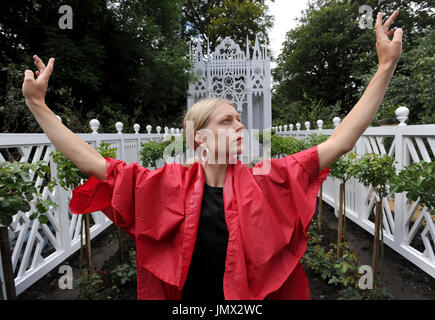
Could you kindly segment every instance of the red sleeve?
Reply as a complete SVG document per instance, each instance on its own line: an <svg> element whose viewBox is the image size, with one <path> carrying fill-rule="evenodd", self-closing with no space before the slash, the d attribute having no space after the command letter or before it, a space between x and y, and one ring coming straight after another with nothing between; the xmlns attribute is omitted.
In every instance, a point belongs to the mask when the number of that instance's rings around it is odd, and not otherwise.
<svg viewBox="0 0 435 320"><path fill-rule="evenodd" d="M270 169L262 162L256 165L260 168L264 166L266 174L260 175L253 175L264 190L273 190L275 196L279 196L281 203L271 202L272 206L280 206L281 208L276 207L277 210L272 210L277 214L280 212L290 212L298 217L302 224L305 234L311 222L315 209L318 193L321 185L329 173L329 168L325 168L323 171L319 172L319 159L317 145L303 151L277 159L270 159ZM279 221L285 222L287 218L295 218L294 217L282 217Z"/></svg>
<svg viewBox="0 0 435 320"><path fill-rule="evenodd" d="M291 158L297 162L293 167L295 172L289 167L290 178L294 181L293 185L297 184L298 186L294 192L295 200L299 199L302 201L297 201L294 203L298 206L297 210L301 214L299 215L304 226L304 231L306 232L311 222L315 210L317 198L321 185L330 173L329 166L320 172L319 171L319 158L317 145L308 149L289 156L290 158L286 160L291 163Z"/></svg>
<svg viewBox="0 0 435 320"><path fill-rule="evenodd" d="M70 200L69 207L71 213L76 214L88 213L97 211L101 211L120 228L133 238L135 237L135 194L136 184L140 177L147 174L151 171L135 162L128 165L123 161L107 157L103 157L106 159L106 175L103 181L92 176L83 184L75 188L72 192L72 199Z"/></svg>

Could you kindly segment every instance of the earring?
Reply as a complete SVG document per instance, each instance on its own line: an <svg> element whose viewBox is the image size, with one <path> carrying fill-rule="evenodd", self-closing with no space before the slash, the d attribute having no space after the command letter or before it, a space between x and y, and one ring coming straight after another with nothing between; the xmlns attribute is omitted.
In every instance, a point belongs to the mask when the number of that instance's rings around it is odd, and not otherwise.
<svg viewBox="0 0 435 320"><path fill-rule="evenodd" d="M201 159L203 163L207 161L209 153L209 149L207 147L205 143L199 146L201 149L201 154L200 152ZM204 148L206 152L206 156L204 158L203 154Z"/></svg>

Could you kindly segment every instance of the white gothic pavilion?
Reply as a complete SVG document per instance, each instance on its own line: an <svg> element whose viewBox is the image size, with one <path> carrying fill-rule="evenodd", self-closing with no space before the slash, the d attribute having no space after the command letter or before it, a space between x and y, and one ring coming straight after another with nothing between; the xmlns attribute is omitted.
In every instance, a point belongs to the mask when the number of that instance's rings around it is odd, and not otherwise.
<svg viewBox="0 0 435 320"><path fill-rule="evenodd" d="M197 40L196 44L192 44L190 48L190 56L193 61L193 71L196 77L195 81L190 83L187 102L188 109L197 101L205 97L216 97L229 99L235 103L246 130L256 129L262 132L265 128L270 128L272 123L270 59L265 45L260 48L258 37L256 37L252 58L251 57L248 38L246 45L246 53L230 38L226 36L216 48L212 54L207 40L207 54L203 55L201 40Z"/></svg>

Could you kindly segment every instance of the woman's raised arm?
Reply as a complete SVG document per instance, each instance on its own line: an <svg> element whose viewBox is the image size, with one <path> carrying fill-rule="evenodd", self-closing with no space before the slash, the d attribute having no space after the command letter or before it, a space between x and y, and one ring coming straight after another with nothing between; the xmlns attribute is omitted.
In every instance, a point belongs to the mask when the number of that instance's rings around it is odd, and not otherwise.
<svg viewBox="0 0 435 320"><path fill-rule="evenodd" d="M382 101L401 54L402 48L402 38L403 32L401 28L389 30L389 28L394 21L398 14L398 10L394 12L383 26L382 23L382 14L378 13L376 24L376 36L377 40L376 45L378 57L378 70L370 82L364 93L358 102L347 115L329 138L318 146L319 165L320 172L345 153L351 150L359 138L367 128L375 116ZM391 42L388 37L394 34L394 38Z"/></svg>
<svg viewBox="0 0 435 320"><path fill-rule="evenodd" d="M48 85L48 81L53 70L54 62L54 58L51 58L46 66L38 56L34 55L34 62L38 70L36 73L37 78L35 79L33 72L26 69L22 89L27 105L48 138L63 155L77 166L79 170L86 174L96 177L97 179L104 180L106 172L106 160L91 146L76 135L61 122L45 103L45 97Z"/></svg>

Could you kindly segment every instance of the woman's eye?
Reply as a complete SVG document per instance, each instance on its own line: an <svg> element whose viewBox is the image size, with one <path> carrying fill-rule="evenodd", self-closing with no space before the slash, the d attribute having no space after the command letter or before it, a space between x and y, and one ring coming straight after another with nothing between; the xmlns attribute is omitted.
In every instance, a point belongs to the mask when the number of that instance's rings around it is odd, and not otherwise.
<svg viewBox="0 0 435 320"><path fill-rule="evenodd" d="M229 119L225 119L225 121L224 119L222 123L229 122L230 120Z"/></svg>

